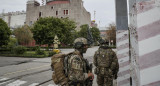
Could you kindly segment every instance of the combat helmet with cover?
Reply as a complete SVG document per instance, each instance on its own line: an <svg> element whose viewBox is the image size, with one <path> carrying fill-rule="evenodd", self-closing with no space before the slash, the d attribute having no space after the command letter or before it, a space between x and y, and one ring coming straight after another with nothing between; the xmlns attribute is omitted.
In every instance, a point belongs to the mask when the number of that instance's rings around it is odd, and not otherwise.
<svg viewBox="0 0 160 86"><path fill-rule="evenodd" d="M85 53L86 51L86 47L84 47L88 45L87 39L82 37L75 39L74 44L74 48L78 50L82 53Z"/></svg>
<svg viewBox="0 0 160 86"><path fill-rule="evenodd" d="M100 48L108 48L109 44L109 43L108 39L102 38L98 41L100 45Z"/></svg>

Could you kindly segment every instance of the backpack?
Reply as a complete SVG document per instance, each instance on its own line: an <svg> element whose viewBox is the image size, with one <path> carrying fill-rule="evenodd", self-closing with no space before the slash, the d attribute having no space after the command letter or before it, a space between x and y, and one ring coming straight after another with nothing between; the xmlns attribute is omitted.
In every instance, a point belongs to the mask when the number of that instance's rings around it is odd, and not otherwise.
<svg viewBox="0 0 160 86"><path fill-rule="evenodd" d="M52 73L52 78L55 84L57 84L62 85L62 86L67 84L69 79L68 78L65 73L64 67L65 69L64 60L67 55L65 54L56 54L52 56L51 61L51 67L53 71L54 69L53 75Z"/></svg>
<svg viewBox="0 0 160 86"><path fill-rule="evenodd" d="M101 67L106 67L107 68L108 66L109 68L112 62L112 50L110 49L100 49L96 52L97 56L97 65Z"/></svg>

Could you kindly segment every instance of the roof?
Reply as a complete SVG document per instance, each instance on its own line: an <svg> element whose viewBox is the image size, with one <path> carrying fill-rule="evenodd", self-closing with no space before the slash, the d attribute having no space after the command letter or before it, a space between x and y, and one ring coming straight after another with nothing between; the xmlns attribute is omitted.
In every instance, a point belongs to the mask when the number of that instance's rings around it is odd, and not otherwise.
<svg viewBox="0 0 160 86"><path fill-rule="evenodd" d="M60 4L70 3L68 2L70 1L51 1L53 2L48 2L47 5Z"/></svg>

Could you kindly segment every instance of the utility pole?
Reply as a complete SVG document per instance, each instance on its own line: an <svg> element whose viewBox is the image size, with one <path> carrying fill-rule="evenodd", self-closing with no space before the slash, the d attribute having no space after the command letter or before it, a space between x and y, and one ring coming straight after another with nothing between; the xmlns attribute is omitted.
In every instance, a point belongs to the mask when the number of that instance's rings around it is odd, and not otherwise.
<svg viewBox="0 0 160 86"><path fill-rule="evenodd" d="M42 0L42 5L44 5L44 0Z"/></svg>
<svg viewBox="0 0 160 86"><path fill-rule="evenodd" d="M94 19L95 21L96 12L95 10L94 13Z"/></svg>

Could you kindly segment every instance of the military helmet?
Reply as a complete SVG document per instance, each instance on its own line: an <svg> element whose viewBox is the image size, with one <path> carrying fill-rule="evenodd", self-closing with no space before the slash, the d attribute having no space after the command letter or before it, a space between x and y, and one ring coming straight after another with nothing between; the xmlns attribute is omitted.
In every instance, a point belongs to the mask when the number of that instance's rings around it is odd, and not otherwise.
<svg viewBox="0 0 160 86"><path fill-rule="evenodd" d="M100 39L99 42L101 45L104 44L109 44L109 41L108 40L103 38L104 39Z"/></svg>
<svg viewBox="0 0 160 86"><path fill-rule="evenodd" d="M88 43L86 38L81 37L76 39L75 39L74 43L74 47L77 49L82 48L82 46L89 44Z"/></svg>

